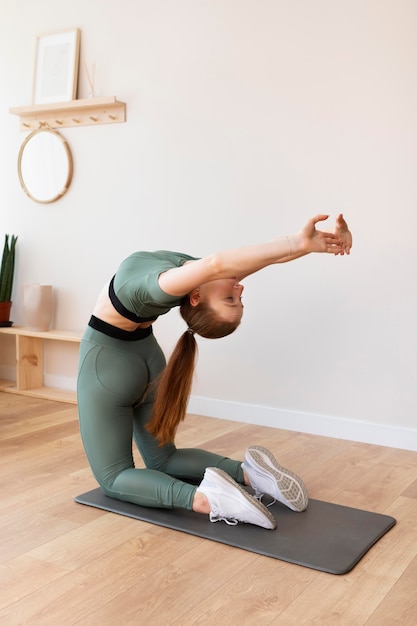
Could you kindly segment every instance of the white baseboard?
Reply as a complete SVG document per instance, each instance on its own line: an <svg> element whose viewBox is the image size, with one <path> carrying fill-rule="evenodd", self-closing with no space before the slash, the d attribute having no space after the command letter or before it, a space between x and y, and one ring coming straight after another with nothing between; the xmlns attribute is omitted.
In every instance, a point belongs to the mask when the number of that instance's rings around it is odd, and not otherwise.
<svg viewBox="0 0 417 626"><path fill-rule="evenodd" d="M385 425L363 421L332 417L315 414L279 409L271 407L219 400L198 396L191 396L188 406L188 411L195 414L241 422L318 435L408 450L417 451L417 429L413 429L391 425ZM72 377L68 377L45 375L45 384L52 387L68 390L76 390L76 380ZM15 369L3 367L0 370L0 378L12 381L15 377Z"/></svg>
<svg viewBox="0 0 417 626"><path fill-rule="evenodd" d="M61 376L46 374L44 374L44 385L48 387L65 390L74 391L76 390L76 386L77 380L72 376ZM9 380L7 381L16 382L16 368L12 367L0 366L0 379Z"/></svg>
<svg viewBox="0 0 417 626"><path fill-rule="evenodd" d="M76 386L77 382L74 377L60 376L48 374L44 374L44 382L45 386L53 388L60 389L67 391L76 391Z"/></svg>
<svg viewBox="0 0 417 626"><path fill-rule="evenodd" d="M409 450L417 451L417 429L404 428L391 425L384 425L363 421L346 419L279 409L271 407L219 400L196 396L191 396L187 409L189 413L259 425L353 441Z"/></svg>

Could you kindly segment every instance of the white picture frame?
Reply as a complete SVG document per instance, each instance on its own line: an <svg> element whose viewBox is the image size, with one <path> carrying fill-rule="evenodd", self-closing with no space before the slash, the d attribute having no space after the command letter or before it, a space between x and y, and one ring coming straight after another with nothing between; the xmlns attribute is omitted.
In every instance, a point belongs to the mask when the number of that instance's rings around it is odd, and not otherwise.
<svg viewBox="0 0 417 626"><path fill-rule="evenodd" d="M80 42L81 30L77 28L46 33L38 36L36 40L35 68L34 76L32 104L40 104L62 102L76 99L78 78Z"/></svg>

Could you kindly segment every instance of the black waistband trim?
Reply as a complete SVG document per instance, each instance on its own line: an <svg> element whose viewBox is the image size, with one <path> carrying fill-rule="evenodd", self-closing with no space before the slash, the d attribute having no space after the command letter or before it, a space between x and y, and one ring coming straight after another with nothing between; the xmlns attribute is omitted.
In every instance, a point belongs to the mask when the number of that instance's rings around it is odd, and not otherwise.
<svg viewBox="0 0 417 626"><path fill-rule="evenodd" d="M108 336L125 341L138 341L147 337L153 333L152 326L145 328L139 328L134 331L127 331L116 327L92 315L89 321L88 325L94 329Z"/></svg>

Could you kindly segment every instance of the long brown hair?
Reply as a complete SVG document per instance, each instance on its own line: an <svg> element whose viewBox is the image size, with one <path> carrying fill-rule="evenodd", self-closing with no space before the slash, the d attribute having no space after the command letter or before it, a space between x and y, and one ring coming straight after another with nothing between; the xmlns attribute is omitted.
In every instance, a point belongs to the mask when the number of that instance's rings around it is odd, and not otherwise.
<svg viewBox="0 0 417 626"><path fill-rule="evenodd" d="M181 335L173 351L165 369L157 380L157 391L151 418L147 425L147 430L163 445L174 441L177 428L180 422L184 419L191 390L197 352L197 344L194 334L211 339L223 337L232 333L240 323L240 319L233 321L222 320L206 302L200 302L197 306L192 306L188 296L182 302L180 309L181 316L188 325L188 329Z"/></svg>

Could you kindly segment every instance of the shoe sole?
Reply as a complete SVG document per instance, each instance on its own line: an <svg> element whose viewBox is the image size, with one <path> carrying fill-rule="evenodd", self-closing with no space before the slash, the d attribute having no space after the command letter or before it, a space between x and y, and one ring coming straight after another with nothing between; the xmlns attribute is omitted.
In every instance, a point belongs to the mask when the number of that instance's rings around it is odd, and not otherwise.
<svg viewBox="0 0 417 626"><path fill-rule="evenodd" d="M277 498L275 494L268 494L281 502L294 511L301 512L307 508L308 502L308 497L307 490L302 480L292 471L280 466L273 454L267 449L262 446L258 446L254 445L249 447L247 451L253 461L263 470L272 474L276 481L282 498Z"/></svg>
<svg viewBox="0 0 417 626"><path fill-rule="evenodd" d="M232 486L239 491L247 503L252 507L256 508L261 515L268 520L271 525L271 530L276 528L277 525L274 517L266 507L247 492L242 486L237 483L225 472L219 468L207 468L208 476L213 472L221 482L225 483Z"/></svg>

